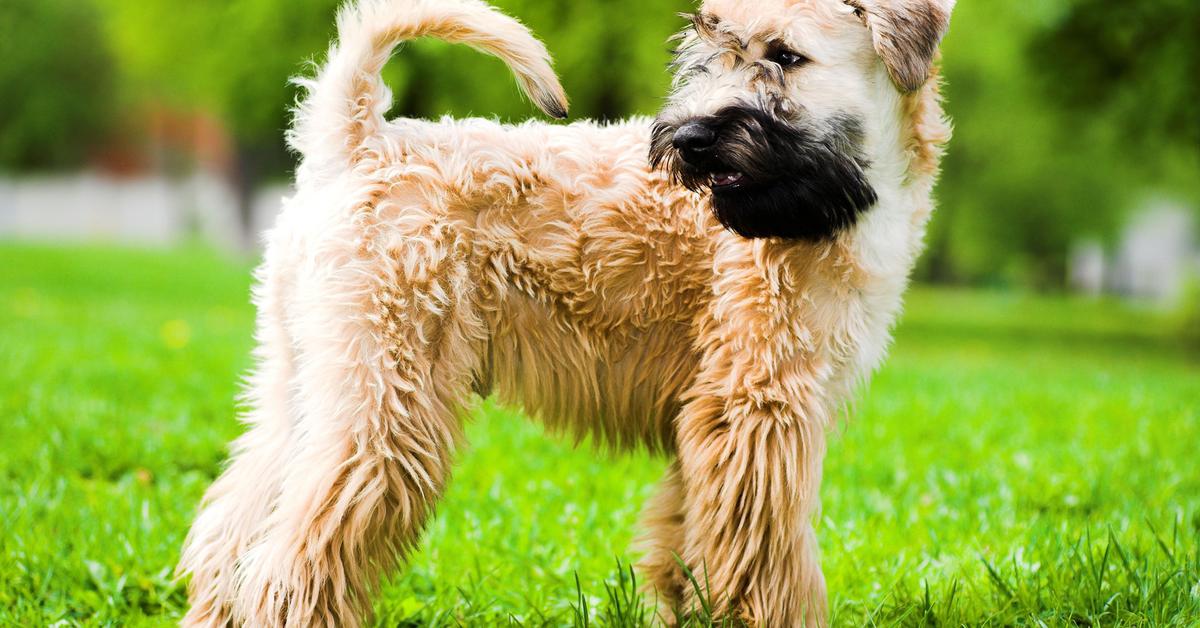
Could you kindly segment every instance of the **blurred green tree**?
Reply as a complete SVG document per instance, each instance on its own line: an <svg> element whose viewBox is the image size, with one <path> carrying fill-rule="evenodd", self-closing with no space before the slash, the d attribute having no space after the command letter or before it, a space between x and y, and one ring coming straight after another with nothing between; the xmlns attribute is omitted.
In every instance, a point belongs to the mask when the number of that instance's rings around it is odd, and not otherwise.
<svg viewBox="0 0 1200 628"><path fill-rule="evenodd" d="M1065 283L1067 255L1075 240L1085 234L1107 235L1113 231L1126 198L1109 170L1121 158L1110 151L1103 125L1068 132L1062 108L1044 98L1035 68L1029 65L1025 47L1061 13L1061 2L1045 1L1028 3L959 3L944 49L945 96L956 127L938 193L939 201L920 275L931 280L1059 288Z"/></svg>
<svg viewBox="0 0 1200 628"><path fill-rule="evenodd" d="M1197 190L1200 155L1200 69L1200 3L1195 0L1147 0L1133 4L1104 0L1035 0L1026 3L960 2L945 47L946 96L957 129L938 191L940 198L920 276L929 279L1056 288L1063 284L1068 251L1078 238L1115 235L1125 212L1146 190ZM334 0L0 0L0 135L0 168L77 166L123 116L134 116L147 102L219 117L234 141L236 158L231 174L247 210L253 189L265 178L285 176L293 162L282 141L296 93L287 78L308 71L305 60L320 60L333 33ZM491 0L545 38L572 102L572 118L611 119L656 111L668 89L669 36L685 24L676 14L696 8L692 0ZM479 115L513 121L536 115L500 62L465 48L424 40L408 46L385 72L397 96L393 115L429 117ZM97 31L97 6L104 28ZM124 89L113 90L115 75Z"/></svg>
<svg viewBox="0 0 1200 628"><path fill-rule="evenodd" d="M78 0L53 0L21 1L3 0L0 4L0 167L6 170L32 170L57 169L81 166L113 128L115 111L113 58L99 28L98 16L92 4Z"/></svg>
<svg viewBox="0 0 1200 628"><path fill-rule="evenodd" d="M1033 42L1031 65L1039 68L1045 91L1068 108L1077 127L1095 120L1108 121L1121 152L1131 156L1137 178L1143 187L1153 187L1188 199L1200 211L1200 121L1200 3L1195 0L1140 0L1136 2L1115 2L1103 0L1075 0L1050 29L1044 29Z"/></svg>
<svg viewBox="0 0 1200 628"><path fill-rule="evenodd" d="M1140 0L1136 2L1114 2L1110 0L1077 0L1052 27L1041 32L1034 42L1035 62L1044 66L1046 83L1053 93L1084 114L1107 109L1119 116L1126 141L1140 142L1149 140L1156 149L1164 139L1190 150L1200 152L1200 3L1195 0Z"/></svg>
<svg viewBox="0 0 1200 628"><path fill-rule="evenodd" d="M188 0L97 0L105 9L108 30L129 92L183 110L200 110L216 115L227 127L234 145L234 167L229 174L237 192L243 221L248 227L253 193L264 178L284 173L291 163L282 141L295 91L287 80L301 69L304 61L322 49L331 35L336 0Z"/></svg>
<svg viewBox="0 0 1200 628"><path fill-rule="evenodd" d="M320 60L332 35L336 0L216 0L208 2L169 0L99 0L107 10L109 31L132 89L184 107L198 107L216 113L226 124L236 144L237 164L234 174L246 221L253 191L262 178L283 174L291 164L282 140L296 92L287 79L306 70L304 60ZM612 0L561 3L532 0L503 0L495 3L528 23L535 32L545 35L573 102L572 117L617 118L636 110L653 112L666 88L667 37L684 23L674 14L689 7L685 0L652 0L640 3ZM521 101L512 78L501 63L470 50L422 40L404 51L386 72L396 94L395 114L412 116L481 115L509 120L532 116L534 109ZM646 42L664 42L659 46L646 46Z"/></svg>

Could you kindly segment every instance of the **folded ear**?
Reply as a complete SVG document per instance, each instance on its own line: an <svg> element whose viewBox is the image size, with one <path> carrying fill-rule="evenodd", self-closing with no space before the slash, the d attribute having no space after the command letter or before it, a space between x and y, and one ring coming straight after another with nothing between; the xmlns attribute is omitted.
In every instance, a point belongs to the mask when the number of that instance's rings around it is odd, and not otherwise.
<svg viewBox="0 0 1200 628"><path fill-rule="evenodd" d="M882 58L893 80L903 91L910 92L915 91L924 85L930 74L939 45L949 26L950 16L956 0L845 0L865 22L870 31L876 51Z"/></svg>

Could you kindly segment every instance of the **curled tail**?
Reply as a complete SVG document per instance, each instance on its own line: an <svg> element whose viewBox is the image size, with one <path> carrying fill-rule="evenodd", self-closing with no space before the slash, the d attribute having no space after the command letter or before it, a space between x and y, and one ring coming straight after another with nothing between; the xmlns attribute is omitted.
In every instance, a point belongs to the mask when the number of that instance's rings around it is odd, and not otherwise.
<svg viewBox="0 0 1200 628"><path fill-rule="evenodd" d="M330 49L327 61L315 78L298 80L308 93L297 108L294 127L288 138L292 148L303 156L307 167L352 164L366 141L378 133L391 102L390 92L379 75L395 47L402 42L425 36L466 44L502 59L515 75L524 93L548 115L564 119L568 107L566 95L554 72L545 46L522 24L480 0L358 0L345 5L338 14L338 40Z"/></svg>

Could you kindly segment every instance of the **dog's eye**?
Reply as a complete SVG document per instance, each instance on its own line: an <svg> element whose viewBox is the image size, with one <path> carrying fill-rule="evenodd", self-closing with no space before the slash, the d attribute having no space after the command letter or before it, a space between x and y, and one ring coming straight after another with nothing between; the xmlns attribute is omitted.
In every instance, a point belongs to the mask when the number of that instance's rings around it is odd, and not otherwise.
<svg viewBox="0 0 1200 628"><path fill-rule="evenodd" d="M853 9L853 15L861 21L866 22L866 13L864 8L860 4L858 0L844 0L845 4Z"/></svg>
<svg viewBox="0 0 1200 628"><path fill-rule="evenodd" d="M768 51L765 57L767 60L777 64L786 69L787 68L797 67L807 63L811 60L801 54L782 46L772 46Z"/></svg>

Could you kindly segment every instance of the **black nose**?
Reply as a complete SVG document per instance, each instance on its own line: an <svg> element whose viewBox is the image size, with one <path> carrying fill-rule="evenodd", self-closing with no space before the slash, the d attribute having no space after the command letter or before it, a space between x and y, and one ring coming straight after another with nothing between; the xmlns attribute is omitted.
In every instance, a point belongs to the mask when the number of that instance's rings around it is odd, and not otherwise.
<svg viewBox="0 0 1200 628"><path fill-rule="evenodd" d="M715 145L717 137L716 132L709 126L701 122L692 121L685 124L677 129L673 137L673 146L678 150L686 154L690 153L695 154L702 153L709 150Z"/></svg>

